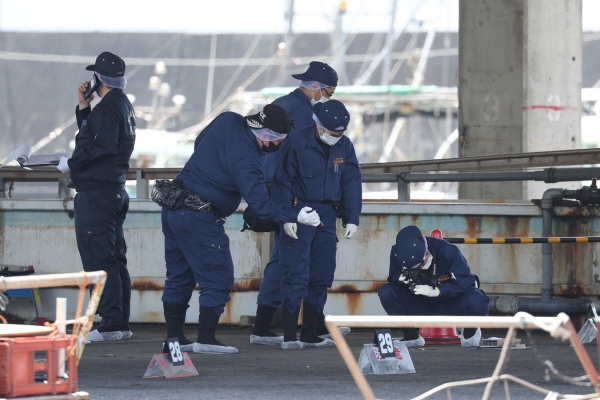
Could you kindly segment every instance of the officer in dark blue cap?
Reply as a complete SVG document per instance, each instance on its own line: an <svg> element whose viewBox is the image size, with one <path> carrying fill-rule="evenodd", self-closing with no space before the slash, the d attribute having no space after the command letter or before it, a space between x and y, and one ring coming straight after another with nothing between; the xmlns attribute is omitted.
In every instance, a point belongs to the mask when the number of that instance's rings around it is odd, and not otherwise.
<svg viewBox="0 0 600 400"><path fill-rule="evenodd" d="M314 125L312 106L318 102L320 103L328 101L333 95L337 87L338 79L336 71L328 64L317 61L312 61L305 73L292 75L291 76L301 81L299 87L290 93L273 101L273 103L285 109L294 121L296 126L295 132L299 132ZM280 344L284 338L270 331L270 324L277 309L281 308L281 296L280 287L283 271L279 263L279 231L276 230L273 241L273 246L270 260L264 271L264 275L258 295L256 317L253 330L249 341L254 344ZM273 176L281 155L281 150L266 155L263 166L267 186L271 186Z"/></svg>
<svg viewBox="0 0 600 400"><path fill-rule="evenodd" d="M388 283L382 286L378 293L383 307L389 315L432 315L487 316L489 309L489 298L484 291L478 289L478 282L476 276L472 274L466 260L458 248L442 239L424 236L416 226L407 226L397 233L396 242L391 249ZM404 335L403 341L408 348L421 347L426 343L415 328L401 328ZM481 338L481 329L464 329L461 336L461 346L476 346Z"/></svg>
<svg viewBox="0 0 600 400"><path fill-rule="evenodd" d="M350 116L342 102L331 100L325 103L316 104L313 108L314 125L304 131L294 134L283 147L281 160L273 180L273 200L278 204L292 204L294 211L308 206L318 212L322 223L321 227L298 225L294 223L284 223L280 235L280 263L283 268L283 276L281 285L282 303L282 317L284 328L284 340L281 344L282 349L297 349L309 346L322 347L334 345L333 341L319 337L317 328L327 297L327 288L332 285L336 264L336 212L332 205L343 199L344 216L342 222L345 228L344 237L350 239L356 233L362 206L361 172L353 145L344 134L350 121ZM299 342L295 334L301 302L303 301L303 324Z"/></svg>
<svg viewBox="0 0 600 400"><path fill-rule="evenodd" d="M225 345L216 339L215 335L219 319L230 297L234 282L234 269L229 246L229 239L224 230L225 219L237 210L243 197L260 218L273 220L279 223L290 222L317 226L320 222L318 213L307 207L292 209L291 203L275 204L269 199L262 172L261 158L264 153L276 151L292 129L292 122L285 110L269 103L259 113L244 117L236 113L226 112L219 115L200 133L195 142L194 152L176 178L176 182L200 206L196 207L187 206L185 202L175 209L162 208L162 228L165 238L166 282L162 298L167 329L167 338L178 337L183 350L204 353L238 353L236 348ZM191 342L186 339L183 331L186 313L196 282L201 290L199 299L200 309L197 341Z"/></svg>
<svg viewBox="0 0 600 400"><path fill-rule="evenodd" d="M76 118L79 131L75 139L75 147L71 158L61 157L58 169L64 173L70 172L71 187L78 191L74 201L75 227L78 248L85 271L107 271L107 280L98 307L98 313L102 318L99 328L88 335L88 339L94 341L130 339L132 335L129 326L131 282L127 267L126 247L123 235L123 224L128 210L129 198L124 188L125 176L129 169L129 160L134 147L136 124L134 108L123 91L127 82L125 76L125 62L118 56L109 52L103 52L96 59L95 63L85 69L93 72L92 81L82 83L78 89L79 104L76 108ZM102 99L92 110L90 104L94 98L93 91Z"/></svg>

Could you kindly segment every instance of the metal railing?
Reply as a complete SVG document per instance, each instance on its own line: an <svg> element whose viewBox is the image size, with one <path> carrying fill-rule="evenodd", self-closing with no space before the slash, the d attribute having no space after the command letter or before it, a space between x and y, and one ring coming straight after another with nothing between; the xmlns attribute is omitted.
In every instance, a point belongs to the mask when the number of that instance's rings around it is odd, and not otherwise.
<svg viewBox="0 0 600 400"><path fill-rule="evenodd" d="M466 182L489 181L542 181L548 183L587 180L600 176L600 168L555 168L559 166L571 166L595 164L600 160L600 149L585 149L545 152L509 154L475 157L383 163L361 163L362 179L364 183L398 183L398 202L410 202L410 183L423 182ZM63 198L67 192L68 176L54 169L25 170L18 167L5 167L0 169L0 198L7 197L6 183L15 182L59 182L58 197ZM157 179L173 179L181 168L131 168L126 175L126 180L136 180L137 199L149 199L149 181ZM522 169L535 168L552 167L534 171L523 171ZM472 172L476 170L488 172Z"/></svg>

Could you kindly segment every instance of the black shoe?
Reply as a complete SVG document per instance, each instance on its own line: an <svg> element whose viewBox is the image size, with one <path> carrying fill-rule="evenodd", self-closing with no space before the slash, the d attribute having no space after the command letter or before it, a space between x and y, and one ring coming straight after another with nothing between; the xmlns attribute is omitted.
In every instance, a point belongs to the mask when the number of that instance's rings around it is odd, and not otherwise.
<svg viewBox="0 0 600 400"><path fill-rule="evenodd" d="M193 351L196 353L216 353L220 354L227 353L237 353L239 349L229 346L227 346L216 339L215 335L220 315L216 314L211 308L205 307L200 307L199 324L199 329L196 343L193 344Z"/></svg>
<svg viewBox="0 0 600 400"><path fill-rule="evenodd" d="M300 341L304 343L312 344L316 344L320 343L324 340L319 337L316 332L317 327L320 313L317 311L316 306L310 303L304 302L303 317L303 322L300 337Z"/></svg>
<svg viewBox="0 0 600 400"><path fill-rule="evenodd" d="M215 335L220 315L216 314L211 308L205 307L200 307L199 322L199 327L197 339L197 343L221 346L226 346L216 339Z"/></svg>
<svg viewBox="0 0 600 400"><path fill-rule="evenodd" d="M298 309L295 313L291 313L284 307L282 310L282 321L284 328L284 342L293 342L297 341L296 331L297 327L299 314L300 310Z"/></svg>
<svg viewBox="0 0 600 400"><path fill-rule="evenodd" d="M177 337L180 344L180 346L186 345L192 343L185 336L184 331L186 312L189 305L185 304L167 303L163 303L163 308L167 331L167 338L172 338ZM189 351L188 349L183 351Z"/></svg>
<svg viewBox="0 0 600 400"><path fill-rule="evenodd" d="M185 352L193 351L193 346L194 342L189 341L188 339L184 338L182 342L180 339L179 343L180 347L180 351ZM165 341L163 345L163 353L169 354L170 353L170 349L168 348L168 344L166 340Z"/></svg>
<svg viewBox="0 0 600 400"><path fill-rule="evenodd" d="M273 316L277 310L276 308L263 305L258 305L256 317L251 336L264 337L280 337L270 330L271 323Z"/></svg>
<svg viewBox="0 0 600 400"><path fill-rule="evenodd" d="M316 332L319 318L321 313L318 312L316 306L310 303L304 302L303 323L301 331L300 340L302 343L303 347L331 347L336 344L330 339L324 339L318 336Z"/></svg>

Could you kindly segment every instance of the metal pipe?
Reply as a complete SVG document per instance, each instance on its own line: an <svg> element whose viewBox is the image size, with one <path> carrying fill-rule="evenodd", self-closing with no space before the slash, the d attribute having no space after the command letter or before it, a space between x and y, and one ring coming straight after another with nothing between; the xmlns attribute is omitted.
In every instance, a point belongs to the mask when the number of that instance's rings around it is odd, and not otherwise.
<svg viewBox="0 0 600 400"><path fill-rule="evenodd" d="M436 173L387 173L363 174L362 177L363 182L395 182L400 176L404 182L466 182L489 181L542 181L546 183L551 183L586 180L590 180L595 177L600 177L600 168L547 168L539 171L491 172Z"/></svg>
<svg viewBox="0 0 600 400"><path fill-rule="evenodd" d="M521 297L517 296L490 296L489 310L494 313L513 314L522 311L534 314L554 314L562 312L570 314L586 314L588 310L591 300L576 299L553 298L549 299Z"/></svg>
<svg viewBox="0 0 600 400"><path fill-rule="evenodd" d="M552 237L552 213L554 201L555 199L563 194L564 190L555 188L546 190L543 195L541 204L543 229L542 234L543 237ZM552 276L553 272L552 255L552 245L548 243L542 245L542 300L548 300L552 298Z"/></svg>

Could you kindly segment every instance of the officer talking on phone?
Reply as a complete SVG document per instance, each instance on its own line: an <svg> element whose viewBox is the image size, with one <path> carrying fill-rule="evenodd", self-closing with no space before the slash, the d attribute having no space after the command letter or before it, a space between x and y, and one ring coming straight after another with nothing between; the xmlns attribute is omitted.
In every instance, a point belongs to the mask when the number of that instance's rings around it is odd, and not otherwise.
<svg viewBox="0 0 600 400"><path fill-rule="evenodd" d="M107 280L97 310L102 319L99 327L88 335L89 340L96 341L130 339L133 335L129 327L131 283L127 267L126 248L123 232L123 225L129 205L129 197L124 188L125 176L129 169L129 160L135 144L136 122L134 108L123 91L127 83L125 76L125 62L119 57L109 52L103 52L96 59L95 63L85 69L94 72L91 81L82 83L78 89L78 105L76 109L76 117L79 130L75 140L75 147L71 158L62 157L57 168L64 173L70 172L70 187L77 191L74 204L76 238L84 270L88 272L103 270L107 272ZM102 99L92 110L90 103L95 98L94 92Z"/></svg>

